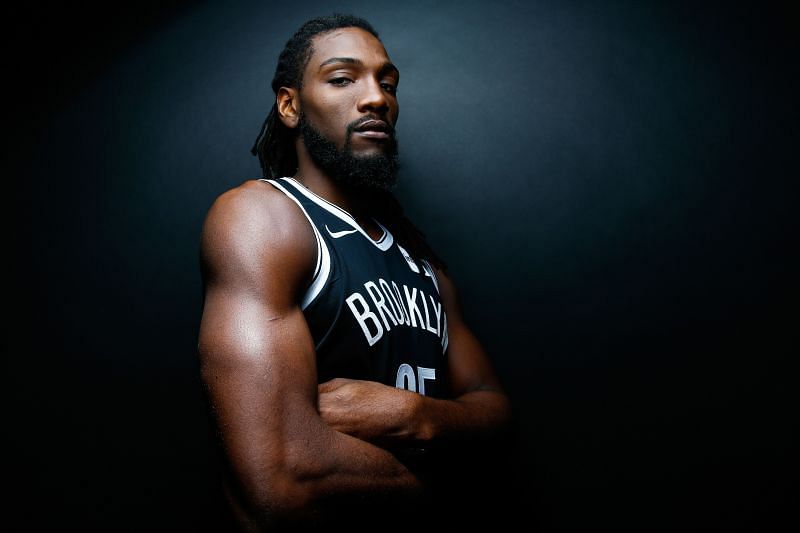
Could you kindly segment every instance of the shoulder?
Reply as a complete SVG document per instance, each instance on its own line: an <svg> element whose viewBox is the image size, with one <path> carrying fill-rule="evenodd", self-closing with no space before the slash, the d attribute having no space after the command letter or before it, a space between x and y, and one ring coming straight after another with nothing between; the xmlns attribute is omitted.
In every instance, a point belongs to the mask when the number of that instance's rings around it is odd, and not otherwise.
<svg viewBox="0 0 800 533"><path fill-rule="evenodd" d="M442 301L448 316L449 320L459 312L459 297L457 288L450 275L434 265L429 265L436 277L437 284Z"/></svg>
<svg viewBox="0 0 800 533"><path fill-rule="evenodd" d="M438 267L427 261L426 262L430 269L434 272L439 290L442 296L449 295L455 296L456 288L450 276Z"/></svg>
<svg viewBox="0 0 800 533"><path fill-rule="evenodd" d="M316 256L316 239L309 223L298 206L284 194L269 184L255 180L249 180L225 192L215 199L205 218L201 238L201 260L205 269L216 272L234 269L258 275L266 269L279 270L286 268L303 272L314 267Z"/></svg>
<svg viewBox="0 0 800 533"><path fill-rule="evenodd" d="M274 187L258 180L248 180L240 185L225 192L216 198L208 211L204 226L204 234L210 229L220 229L216 226L228 227L233 226L237 229L245 229L258 230L268 226L296 225L301 219L295 215L301 214L297 208L293 209L293 202L283 193L279 191Z"/></svg>

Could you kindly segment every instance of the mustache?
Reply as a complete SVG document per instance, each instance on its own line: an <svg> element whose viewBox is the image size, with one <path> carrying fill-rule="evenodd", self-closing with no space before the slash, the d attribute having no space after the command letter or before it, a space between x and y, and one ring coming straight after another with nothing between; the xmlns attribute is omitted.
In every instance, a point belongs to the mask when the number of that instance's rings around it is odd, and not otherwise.
<svg viewBox="0 0 800 533"><path fill-rule="evenodd" d="M355 129L364 123L371 120L379 120L384 122L387 126L387 132L393 139L395 136L395 129L393 125L386 120L377 116L373 115L368 115L356 120L347 125L347 138L351 138L350 137Z"/></svg>

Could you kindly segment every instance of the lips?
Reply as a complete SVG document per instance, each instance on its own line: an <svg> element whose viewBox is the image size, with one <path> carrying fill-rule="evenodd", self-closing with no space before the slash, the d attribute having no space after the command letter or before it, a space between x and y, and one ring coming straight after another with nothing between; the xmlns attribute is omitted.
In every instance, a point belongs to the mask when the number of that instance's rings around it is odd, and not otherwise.
<svg viewBox="0 0 800 533"><path fill-rule="evenodd" d="M363 133L369 133L371 132L378 133L391 134L391 128L386 122L379 120L373 120L368 120L362 123L354 129L356 132Z"/></svg>
<svg viewBox="0 0 800 533"><path fill-rule="evenodd" d="M389 139L389 134L385 132L381 131L371 130L365 130L363 131L357 131L355 132L358 136L375 139Z"/></svg>

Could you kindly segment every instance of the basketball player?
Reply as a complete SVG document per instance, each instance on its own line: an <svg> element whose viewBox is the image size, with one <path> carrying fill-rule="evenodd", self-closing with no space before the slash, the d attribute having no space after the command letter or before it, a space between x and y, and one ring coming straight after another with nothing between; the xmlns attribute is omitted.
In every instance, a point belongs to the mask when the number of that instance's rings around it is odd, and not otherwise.
<svg viewBox="0 0 800 533"><path fill-rule="evenodd" d="M462 319L456 292L445 265L406 217L391 192L397 169L398 72L374 30L364 19L336 15L310 20L297 31L281 53L273 82L276 100L253 150L261 162L265 179L248 181L218 197L209 211L201 237L205 295L199 342L202 370L227 467L226 493L239 524L248 531L283 524L296 526L337 521L350 527L366 516L413 520L418 526L437 461L457 446L495 434L509 423L510 406L483 349Z"/></svg>

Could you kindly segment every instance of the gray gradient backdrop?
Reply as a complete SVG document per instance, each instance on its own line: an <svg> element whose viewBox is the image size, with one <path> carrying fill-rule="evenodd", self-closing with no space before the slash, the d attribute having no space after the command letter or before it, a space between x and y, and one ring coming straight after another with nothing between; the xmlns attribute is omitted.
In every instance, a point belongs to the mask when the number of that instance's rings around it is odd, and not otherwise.
<svg viewBox="0 0 800 533"><path fill-rule="evenodd" d="M399 136L403 166L397 196L451 266L468 322L485 344L518 409L517 445L508 455L519 466L507 477L509 512L546 531L581 531L603 527L679 530L757 530L789 512L787 461L797 414L788 408L794 386L787 367L796 345L795 193L797 134L796 15L783 7L624 2L301 2L174 3L163 9L128 6L102 12L99 24L68 10L23 13L10 49L19 90L8 103L18 134L4 146L7 174L20 186L6 227L15 246L8 290L13 319L5 322L15 510L28 531L50 523L110 531L205 530L214 502L210 440L194 354L202 294L197 257L200 224L216 195L260 174L250 148L273 99L269 84L283 43L304 20L334 11L352 12L372 21L401 74Z"/></svg>

